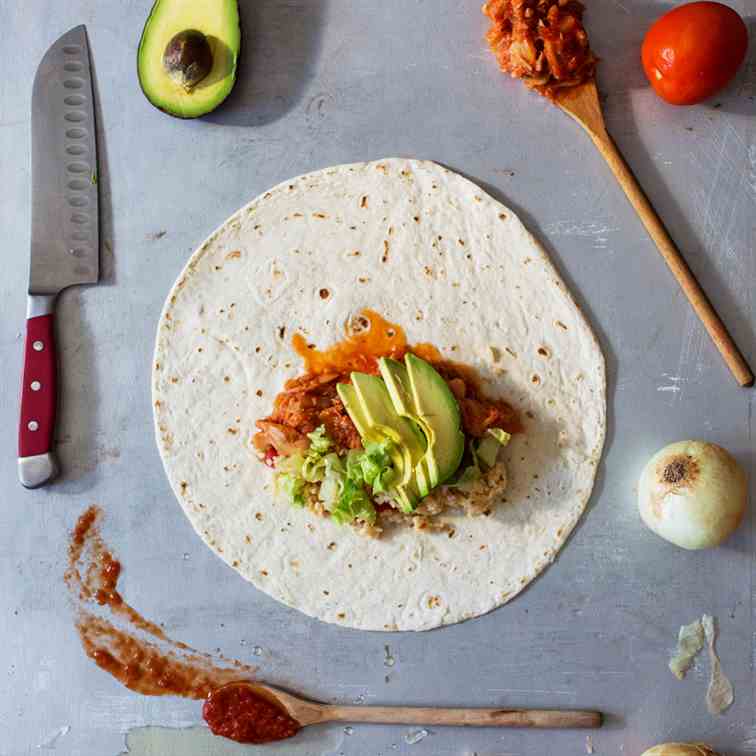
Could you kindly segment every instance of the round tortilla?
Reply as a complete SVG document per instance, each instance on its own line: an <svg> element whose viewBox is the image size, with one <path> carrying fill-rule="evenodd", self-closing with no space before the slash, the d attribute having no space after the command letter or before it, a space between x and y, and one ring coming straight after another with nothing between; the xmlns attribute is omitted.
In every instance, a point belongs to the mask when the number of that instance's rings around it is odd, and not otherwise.
<svg viewBox="0 0 756 756"><path fill-rule="evenodd" d="M586 507L604 442L606 418L605 362L596 338L546 254L513 213L468 180L432 162L390 159L330 168L287 181L252 201L223 224L192 256L169 295L159 323L153 370L153 396L158 445L172 488L196 531L219 556L256 586L287 605L325 621L366 630L425 630L478 616L511 600L554 559ZM526 430L503 451L510 481L503 500L488 517L451 516L454 536L398 528L376 541L273 498L273 472L257 461L251 443L255 420L267 416L285 380L302 373L302 364L291 348L291 336L297 331L322 348L343 338L345 322L366 306L405 328L410 343L431 342L448 358L476 367L488 395L505 398L521 412Z"/></svg>

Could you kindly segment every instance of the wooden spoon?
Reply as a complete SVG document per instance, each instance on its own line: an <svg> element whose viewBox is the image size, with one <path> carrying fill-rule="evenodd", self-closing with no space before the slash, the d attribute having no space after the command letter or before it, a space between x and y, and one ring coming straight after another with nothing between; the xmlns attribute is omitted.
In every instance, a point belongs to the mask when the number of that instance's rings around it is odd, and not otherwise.
<svg viewBox="0 0 756 756"><path fill-rule="evenodd" d="M556 95L557 104L583 127L606 161L660 252L721 354L738 383L742 386L751 386L755 376L674 243L606 130L594 78L578 86L559 89Z"/></svg>
<svg viewBox="0 0 756 756"><path fill-rule="evenodd" d="M436 726L443 725L533 728L599 728L602 723L602 714L596 711L485 708L443 708L328 705L300 698L271 686L258 683L238 682L229 685L246 686L252 692L281 707L302 726L331 722L356 722Z"/></svg>

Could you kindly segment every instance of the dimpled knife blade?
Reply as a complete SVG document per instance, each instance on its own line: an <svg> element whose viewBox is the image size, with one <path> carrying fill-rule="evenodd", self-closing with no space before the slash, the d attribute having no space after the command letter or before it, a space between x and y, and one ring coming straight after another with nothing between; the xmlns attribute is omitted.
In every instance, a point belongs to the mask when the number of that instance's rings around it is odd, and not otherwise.
<svg viewBox="0 0 756 756"><path fill-rule="evenodd" d="M94 104L88 42L84 25L71 30L58 39L46 53L35 76L32 100L32 217L29 295L53 295L70 285L97 282L99 274L98 180Z"/></svg>

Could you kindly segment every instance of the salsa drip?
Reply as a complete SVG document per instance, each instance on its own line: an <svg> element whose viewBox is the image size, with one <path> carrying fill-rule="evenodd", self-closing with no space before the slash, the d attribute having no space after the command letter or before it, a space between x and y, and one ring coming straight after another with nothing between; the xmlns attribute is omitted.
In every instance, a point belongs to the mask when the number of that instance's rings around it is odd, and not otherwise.
<svg viewBox="0 0 756 756"><path fill-rule="evenodd" d="M99 531L100 509L92 505L80 516L71 538L65 579L75 606L77 629L84 652L101 668L132 690L145 695L174 695L194 699L204 699L215 689L231 682L254 677L254 668L235 661L197 651L184 643L170 639L159 625L145 618L125 601L117 589L122 566L104 542Z"/></svg>
<svg viewBox="0 0 756 756"><path fill-rule="evenodd" d="M423 344L410 348L404 331L399 325L392 323L373 310L365 308L345 326L345 338L326 349L320 350L313 344L309 344L301 334L297 333L292 337L292 348L303 360L306 373L315 375L332 374L345 375L353 371L378 374L378 358L385 357L401 360L410 349L419 356L423 357L422 350L431 350L434 355L440 356L432 345Z"/></svg>
<svg viewBox="0 0 756 756"><path fill-rule="evenodd" d="M355 371L378 375L378 359L386 356L400 361L409 352L431 363L447 382L460 406L463 432L470 438L482 438L489 428L499 427L510 433L519 433L523 428L515 411L507 402L487 398L482 392L479 379L471 367L443 359L439 350L430 343L410 344L402 327L387 320L371 309L364 309L345 327L345 338L322 351L297 332L292 339L293 350L304 360L305 373L286 382L283 390L275 398L273 412L256 423L258 431L252 442L271 467L277 454L286 456L308 448L307 434L322 425L339 451L361 448L361 438L337 393L337 383L350 383L350 372Z"/></svg>
<svg viewBox="0 0 756 756"><path fill-rule="evenodd" d="M481 10L493 22L485 37L502 70L517 78L521 78L526 85L551 99L555 98L556 90L580 84L593 77L598 60L592 52L582 20L585 5L577 0L488 0Z"/></svg>
<svg viewBox="0 0 756 756"><path fill-rule="evenodd" d="M203 707L203 717L213 733L241 743L260 744L286 739L295 736L302 726L276 703L257 693L249 685L232 683L215 690L208 697Z"/></svg>

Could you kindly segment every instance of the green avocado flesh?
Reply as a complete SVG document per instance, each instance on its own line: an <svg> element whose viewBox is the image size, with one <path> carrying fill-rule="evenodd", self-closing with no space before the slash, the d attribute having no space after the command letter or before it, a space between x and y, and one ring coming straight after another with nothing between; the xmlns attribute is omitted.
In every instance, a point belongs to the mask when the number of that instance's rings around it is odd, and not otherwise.
<svg viewBox="0 0 756 756"><path fill-rule="evenodd" d="M232 90L235 82L241 38L237 0L156 0L144 28L138 50L137 66L140 85L145 95L154 106L171 115L182 118L193 118L209 113L219 106ZM202 32L210 48L211 62L208 73L188 87L197 78L177 76L176 70L169 70L165 64L166 51L176 36L188 32ZM208 60L203 57L196 62L205 67ZM202 47L197 45L196 50L202 52ZM190 66L192 61L185 61Z"/></svg>
<svg viewBox="0 0 756 756"><path fill-rule="evenodd" d="M398 413L412 420L421 428L427 439L428 448L422 462L427 473L428 488L439 486L451 478L459 466L464 452L464 436L461 430L461 420L459 406L455 397L442 377L430 364L410 353L405 356L405 367L393 360L379 360L379 367Z"/></svg>
<svg viewBox="0 0 756 756"><path fill-rule="evenodd" d="M405 511L413 511L420 497L418 489L414 481L413 471L426 452L424 436L416 432L409 422L397 414L384 383L379 377L362 373L352 372L351 377L353 391L358 399L361 412L368 425L367 432L360 435L367 440L379 441L386 437L393 442L396 452L392 457L398 478L395 488L400 504Z"/></svg>
<svg viewBox="0 0 756 756"><path fill-rule="evenodd" d="M456 399L441 375L428 363L412 354L407 354L405 361L409 378L416 422L423 428L430 431L428 438L428 449L425 458L433 487L441 485L454 475L461 462L464 451L465 440L461 428L461 419L459 407Z"/></svg>
<svg viewBox="0 0 756 756"><path fill-rule="evenodd" d="M361 403L354 386L351 384L337 384L337 392L358 432L363 439L367 438L370 428L370 424L367 417L362 409Z"/></svg>
<svg viewBox="0 0 756 756"><path fill-rule="evenodd" d="M380 358L379 363L379 369L397 413L401 416L416 424L426 439L426 447L430 446L429 440L433 435L431 429L422 425L416 413L408 372L404 364L390 358ZM430 452L421 459L416 468L416 482L421 496L427 496L434 485L432 479L438 479L437 475L432 474L433 465L432 456Z"/></svg>
<svg viewBox="0 0 756 756"><path fill-rule="evenodd" d="M387 438L394 442L397 452L392 458L400 480L395 487L396 497L403 511L413 511L420 499L428 495L432 489L449 479L459 467L464 449L464 437L461 431L459 406L447 384L431 365L413 355L406 355L406 365L391 359L380 359L379 364L381 377L355 372L351 374L351 384L339 384L337 389L347 411L364 441L378 441Z"/></svg>

